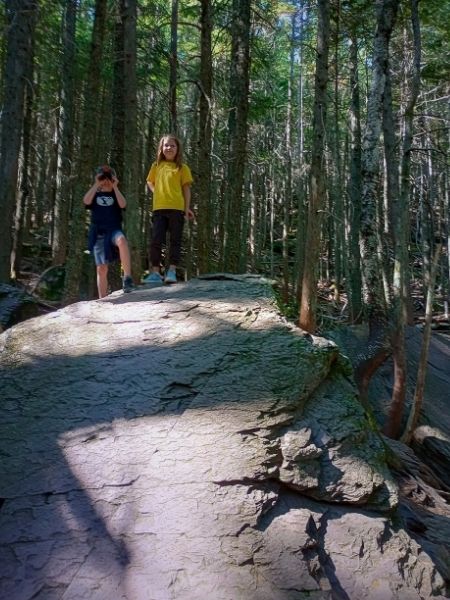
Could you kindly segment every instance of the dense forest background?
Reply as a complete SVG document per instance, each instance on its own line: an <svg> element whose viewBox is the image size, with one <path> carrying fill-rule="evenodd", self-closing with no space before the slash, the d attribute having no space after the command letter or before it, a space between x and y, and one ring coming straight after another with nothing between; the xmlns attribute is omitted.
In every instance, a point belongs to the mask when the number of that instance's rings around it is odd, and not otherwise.
<svg viewBox="0 0 450 600"><path fill-rule="evenodd" d="M183 265L187 278L210 271L259 272L279 281L280 300L307 332L329 327L336 314L350 323L368 322L373 350L362 372L363 381L387 346L394 352L399 389L404 388L403 332L415 308L430 316L434 309L448 319L450 256L449 172L450 4L449 0L319 0L315 2L264 0L7 0L0 4L0 80L1 84L0 157L0 282L25 281L32 271L59 268L64 278L62 303L93 296L93 266L86 254L86 213L80 200L91 184L95 166L108 162L115 167L127 202L126 229L132 252L134 280L138 282L148 265L151 198L144 184L160 136L171 131L183 139L185 156L195 178L192 207L197 221L186 228ZM323 309L320 300L325 296L337 310L335 314Z"/></svg>

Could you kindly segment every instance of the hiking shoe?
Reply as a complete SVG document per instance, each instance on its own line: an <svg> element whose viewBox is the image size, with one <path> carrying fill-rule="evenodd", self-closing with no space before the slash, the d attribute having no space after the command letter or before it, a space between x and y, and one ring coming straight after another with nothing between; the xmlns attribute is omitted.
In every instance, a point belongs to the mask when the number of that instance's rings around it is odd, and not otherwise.
<svg viewBox="0 0 450 600"><path fill-rule="evenodd" d="M133 280L132 280L131 276L127 276L123 278L123 291L124 293L128 293L132 291L134 288Z"/></svg>
<svg viewBox="0 0 450 600"><path fill-rule="evenodd" d="M176 271L171 269L169 269L166 273L164 280L164 282L168 284L173 283L177 283Z"/></svg>
<svg viewBox="0 0 450 600"><path fill-rule="evenodd" d="M162 283L163 279L161 275L157 272L152 272L146 276L143 280L144 283Z"/></svg>

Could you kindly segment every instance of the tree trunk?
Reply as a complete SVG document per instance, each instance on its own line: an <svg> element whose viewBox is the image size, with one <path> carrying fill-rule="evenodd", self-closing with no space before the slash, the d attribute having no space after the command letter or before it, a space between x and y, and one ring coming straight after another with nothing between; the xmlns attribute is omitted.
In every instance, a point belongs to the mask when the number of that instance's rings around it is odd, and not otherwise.
<svg viewBox="0 0 450 600"><path fill-rule="evenodd" d="M366 286L365 305L371 328L385 327L387 321L385 301L381 275L381 267L378 257L377 202L380 187L379 148L379 141L381 133L381 121L383 97L388 66L389 42L395 21L399 0L376 0L377 24L374 42L373 69L373 78L368 100L367 115L367 122L363 140L362 167L363 188L362 193L361 252L364 277Z"/></svg>
<svg viewBox="0 0 450 600"><path fill-rule="evenodd" d="M303 329L311 333L316 330L317 294L317 287L320 255L322 214L326 203L325 148L326 117L328 100L327 96L330 16L329 0L319 0L319 15L318 22L314 104L313 123L313 145L311 163L310 190L306 239L306 253L303 273L299 325Z"/></svg>
<svg viewBox="0 0 450 600"><path fill-rule="evenodd" d="M333 206L330 212L334 217L334 246L333 250L334 260L334 274L335 292L334 297L336 301L339 301L343 276L344 239L345 223L342 184L342 168L340 138L340 107L339 84L340 79L339 60L340 20L340 0L337 0L336 7L336 29L335 38L334 61L335 68L334 77L334 139L333 150L334 174L333 193L331 197L333 198Z"/></svg>
<svg viewBox="0 0 450 600"><path fill-rule="evenodd" d="M212 246L211 241L212 233L211 220L211 183L212 167L211 162L212 128L211 102L212 98L212 64L211 43L212 21L210 0L201 0L201 49L199 115L197 157L198 161L197 178L195 188L195 196L197 200L197 233L198 269L199 273L206 273L210 270Z"/></svg>
<svg viewBox="0 0 450 600"><path fill-rule="evenodd" d="M169 86L169 113L170 119L169 128L171 133L177 134L178 130L177 103L178 51L178 0L172 0L171 29L170 57L169 60L170 67Z"/></svg>
<svg viewBox="0 0 450 600"><path fill-rule="evenodd" d="M431 333L434 292L434 288L438 263L442 248L442 244L437 245L432 263L426 302L425 320L422 345L418 368L417 378L414 396L412 405L405 430L400 441L407 444L410 442L417 424L422 406L428 362L428 354L431 337Z"/></svg>
<svg viewBox="0 0 450 600"><path fill-rule="evenodd" d="M285 178L286 182L285 189L282 200L283 212L282 246L283 268L282 298L284 303L288 304L290 296L289 239L291 215L292 195L292 160L293 154L292 150L293 108L293 99L294 77L296 24L297 14L293 13L291 20L291 41L289 67L289 74L287 96L287 109L285 133L285 156L284 160L286 168Z"/></svg>
<svg viewBox="0 0 450 600"><path fill-rule="evenodd" d="M82 262L83 250L86 246L86 211L81 199L92 184L98 138L102 120L99 111L100 87L99 66L102 62L106 15L107 0L96 0L94 21L91 44L87 83L84 95L84 108L82 125L81 129L80 152L71 221L70 252L67 258L64 295L63 299L64 305L79 300L79 292L82 270Z"/></svg>
<svg viewBox="0 0 450 600"><path fill-rule="evenodd" d="M11 275L11 254L13 241L12 236L14 211L16 203L19 157L24 116L25 86L25 75L30 58L31 51L38 6L37 0L6 0L7 30L7 45L4 89L3 94L3 104L0 120L0 179L2 183L0 187L0 212L2 216L0 220L0 283L9 282Z"/></svg>
<svg viewBox="0 0 450 600"><path fill-rule="evenodd" d="M12 270L11 274L13 279L17 279L20 274L21 269L22 249L22 243L24 231L24 221L27 205L30 201L30 194L31 190L30 181L30 170L31 144L33 129L34 87L33 83L34 73L34 36L31 41L31 50L28 58L25 76L26 85L25 92L25 110L23 128L22 148L20 166L20 180L18 201L16 208L13 244L11 259Z"/></svg>
<svg viewBox="0 0 450 600"><path fill-rule="evenodd" d="M229 90L230 98L230 107L228 123L229 143L226 196L225 200L226 212L225 269L234 272L239 272L240 259L239 250L241 246L242 220L243 213L242 202L247 149L247 131L250 55L249 41L250 35L251 0L233 0L232 37L230 76Z"/></svg>
<svg viewBox="0 0 450 600"><path fill-rule="evenodd" d="M122 179L125 169L124 157L125 129L125 107L124 92L125 86L124 41L124 25L122 0L115 5L117 13L115 17L114 38L113 88L112 105L111 158L111 166L115 169L119 179Z"/></svg>
<svg viewBox="0 0 450 600"><path fill-rule="evenodd" d="M411 187L410 180L411 152L413 137L413 128L414 108L419 94L420 86L421 43L418 11L418 0L411 0L411 13L414 42L414 56L410 86L410 94L405 111L404 135L403 142L401 168L401 191L394 226L394 266L392 331L395 369L393 395L391 402L387 432L388 436L395 437L399 435L406 394L406 356L404 332L407 319L408 283L409 202ZM430 276L430 281L435 275L436 265ZM430 288L428 296L432 298L434 289ZM435 286L432 280L429 285Z"/></svg>
<svg viewBox="0 0 450 600"><path fill-rule="evenodd" d="M63 18L63 56L61 72L61 91L59 121L58 160L56 180L56 196L54 216L55 220L52 250L53 265L64 264L66 259L69 234L69 217L72 200L73 185L72 176L74 116L74 101L75 49L76 15L78 0L67 0Z"/></svg>
<svg viewBox="0 0 450 600"><path fill-rule="evenodd" d="M350 258L348 271L349 275L349 290L350 322L355 323L360 322L362 315L362 283L359 242L361 222L361 205L362 189L361 166L361 116L358 68L358 44L356 34L353 30L350 34L350 81L351 93L350 116L351 152L350 161L350 178L348 186L350 234L349 249Z"/></svg>
<svg viewBox="0 0 450 600"><path fill-rule="evenodd" d="M126 228L131 257L132 276L135 282L139 282L142 271L140 215L139 194L139 162L137 116L137 94L136 63L137 55L136 32L137 5L136 0L122 0L122 12L124 27L124 97L125 119L124 156L123 190L127 201L126 222Z"/></svg>
<svg viewBox="0 0 450 600"><path fill-rule="evenodd" d="M379 254L379 245L377 207L380 187L379 142L381 133L383 97L388 67L389 43L397 12L399 0L376 0L377 23L374 42L373 61L373 78L368 100L366 127L363 140L362 159L362 211L360 244L365 288L365 306L369 322L369 337L366 354L361 360L355 371L356 378L362 399L366 397L368 385L373 374L389 355L389 344L387 338L387 310L383 288L382 266Z"/></svg>
<svg viewBox="0 0 450 600"><path fill-rule="evenodd" d="M304 149L304 74L303 63L304 59L303 50L304 24L304 9L300 9L298 16L299 20L299 58L298 103L299 107L298 140L298 165L299 176L297 180L296 190L297 202L297 232L296 241L295 264L294 269L295 273L296 289L295 294L299 304L301 301L301 286L303 278L303 272L305 256L305 239L304 232L306 231L307 215L304 199L305 195L305 172Z"/></svg>

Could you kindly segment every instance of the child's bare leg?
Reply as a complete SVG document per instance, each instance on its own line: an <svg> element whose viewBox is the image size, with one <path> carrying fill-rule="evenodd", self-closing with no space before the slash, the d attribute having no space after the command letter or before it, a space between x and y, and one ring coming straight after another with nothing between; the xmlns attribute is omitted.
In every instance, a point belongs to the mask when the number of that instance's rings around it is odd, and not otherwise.
<svg viewBox="0 0 450 600"><path fill-rule="evenodd" d="M106 296L108 291L108 281L107 277L108 271L108 264L97 265L97 285L99 298L102 298Z"/></svg>
<svg viewBox="0 0 450 600"><path fill-rule="evenodd" d="M120 259L123 271L125 277L131 276L131 261L129 248L128 243L125 237L121 236L117 241L117 245L119 250Z"/></svg>

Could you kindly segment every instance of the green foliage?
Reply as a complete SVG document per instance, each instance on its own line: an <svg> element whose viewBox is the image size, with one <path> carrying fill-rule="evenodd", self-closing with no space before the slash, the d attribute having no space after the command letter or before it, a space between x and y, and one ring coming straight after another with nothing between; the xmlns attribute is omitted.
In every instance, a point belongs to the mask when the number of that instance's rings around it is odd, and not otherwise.
<svg viewBox="0 0 450 600"><path fill-rule="evenodd" d="M282 239L284 208L288 206L289 234L298 230L300 239L303 223L298 222L298 202L307 205L309 164L311 155L312 121L317 29L317 3L302 3L292 0L256 0L252 2L251 61L246 186L242 201L246 220L252 223L255 248L251 268L273 269L278 277L282 274L280 252L276 267L270 265L277 240ZM336 3L331 3L332 17L329 96L330 106L327 128L327 168L330 174L330 187L336 180L336 151L342 159L342 192L349 181L349 38L357 37L363 128L367 95L371 82L372 42L375 20L374 3L370 0L341 0L339 14ZM33 193L33 211L39 205L35 221L51 230L56 123L60 102L63 1L41 0L35 43L35 92L33 149L35 153L33 168L39 173ZM155 141L168 125L169 68L171 3L164 0L139 0L137 26L137 64L139 131L139 163L142 174L147 171L149 156L153 159ZM224 191L228 183L223 178L227 161L227 126L230 107L229 75L231 54L232 0L213 0L212 5L212 37L213 93L210 102L213 126L212 227L216 238L222 224ZM200 1L187 0L179 3L177 101L181 126L180 134L194 160L199 129L203 124L198 123L200 88ZM450 69L450 0L423 0L419 3L422 32L423 60L421 105L447 94ZM73 167L77 171L77 155L95 7L95 0L81 0L77 16L75 71L76 89L74 127L75 161ZM107 153L110 143L115 59L115 27L119 17L117 0L109 0L104 58L98 69L102 92L101 107L106 118L96 140L99 152ZM408 70L404 43L412 47L408 3L403 3L399 23L394 33L391 58L394 106L400 124ZM323 232L324 246L329 244L322 258L323 272L334 274L331 228ZM279 307L290 318L296 319L299 307L293 299L288 305ZM296 256L294 251L289 257L289 276L292 295ZM0 77L4 78L5 35L0 46ZM327 216L333 222L335 194L329 193ZM439 155L445 156L449 136L438 139ZM0 31L5 32L5 4L0 2ZM447 109L437 102L432 106L438 116ZM287 159L292 162L291 180L288 185ZM195 223L193 227L192 256L195 251ZM414 156L419 169L421 156ZM148 217L143 208L142 223ZM290 146L286 144L289 128Z"/></svg>
<svg viewBox="0 0 450 600"><path fill-rule="evenodd" d="M426 2L420 2L419 7L422 26L423 52L423 62L422 77L431 83L438 84L444 82L449 82L450 78L450 4L449 0L429 0Z"/></svg>

